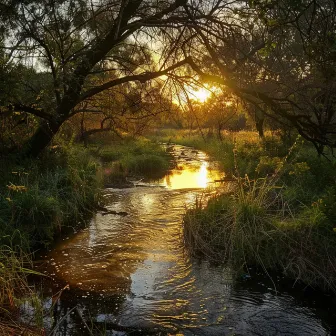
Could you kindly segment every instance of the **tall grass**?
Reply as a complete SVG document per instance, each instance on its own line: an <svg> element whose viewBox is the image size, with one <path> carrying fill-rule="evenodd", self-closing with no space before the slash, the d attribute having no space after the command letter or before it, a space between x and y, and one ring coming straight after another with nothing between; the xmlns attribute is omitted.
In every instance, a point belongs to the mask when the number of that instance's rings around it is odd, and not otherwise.
<svg viewBox="0 0 336 336"><path fill-rule="evenodd" d="M244 178L238 178L236 188L233 192L226 194L219 194L211 198L208 202L206 206L202 206L199 202L195 204L194 208L188 210L184 218L184 230L188 244L193 247L194 252L201 253L205 251L208 256L216 258L220 257L225 261L229 261L240 267L250 263L251 260L263 260L261 264L268 265L272 264L272 260L264 261L269 258L269 246L275 239L276 232L274 222L274 218L280 216L280 212L276 211L278 203L282 201L278 195L278 190L273 184L266 179L260 179L255 181L251 181L246 177Z"/></svg>
<svg viewBox="0 0 336 336"><path fill-rule="evenodd" d="M127 139L110 144L99 145L99 144L89 146L92 154L102 161L104 165L105 181L106 184L121 185L126 182L126 178L130 176L153 177L162 176L168 171L172 164L172 158L162 145L144 138L137 139Z"/></svg>
<svg viewBox="0 0 336 336"><path fill-rule="evenodd" d="M0 248L0 335L42 335L42 324L40 320L32 321L35 326L26 325L19 321L20 311L20 306L24 302L29 301L33 307L40 307L40 313L36 315L41 317L42 306L40 300L32 288L28 285L27 276L30 274L39 274L32 270L31 256L22 250L16 248L15 251L11 246L2 245Z"/></svg>
<svg viewBox="0 0 336 336"><path fill-rule="evenodd" d="M99 199L100 178L99 173L99 164L91 157L89 153L81 148L73 148L67 151L58 148L58 152L47 155L40 161L29 161L19 165L13 161L9 161L0 167L1 192L0 197L0 243L7 244L7 237L12 237L13 233L18 230L28 243L27 246L35 246L39 244L49 244L55 235L67 226L76 226L80 221L84 221L87 212L93 210Z"/></svg>
<svg viewBox="0 0 336 336"><path fill-rule="evenodd" d="M319 157L312 147L300 139L289 149L285 147L281 148L281 143L279 139L269 137L261 141L252 136L250 140L245 133L232 139L233 150L231 158L223 152L224 159L220 158L220 152L212 151L214 157L222 162L223 167L232 169L235 180L232 192L214 196L205 204L197 200L192 208L187 211L184 218L185 238L193 253L204 254L214 259L229 262L238 270L247 265L255 265L267 272L271 269L279 270L294 279L303 281L308 284L320 286L326 289L336 290L336 227L335 223L336 213L336 161L331 157L327 159ZM220 147L218 140L216 146L208 143L213 148Z"/></svg>
<svg viewBox="0 0 336 336"><path fill-rule="evenodd" d="M267 273L270 269L280 271L293 279L300 280L307 284L320 286L326 289L336 290L336 235L333 228L334 224L330 222L321 209L320 204L314 204L310 207L306 206L298 213L293 216L290 209L284 202L281 194L283 189L275 186L270 180L262 179L251 181L247 177L238 180L234 193L213 196L205 206L199 201L195 202L194 207L186 212L183 223L186 242L194 254L201 254L218 261L229 262L236 271L252 265L262 269Z"/></svg>

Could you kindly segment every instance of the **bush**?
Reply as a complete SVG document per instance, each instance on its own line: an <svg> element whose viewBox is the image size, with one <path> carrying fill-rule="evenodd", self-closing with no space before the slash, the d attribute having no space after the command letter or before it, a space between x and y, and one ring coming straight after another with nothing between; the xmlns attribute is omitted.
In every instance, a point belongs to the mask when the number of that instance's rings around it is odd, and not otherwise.
<svg viewBox="0 0 336 336"><path fill-rule="evenodd" d="M263 176L272 175L281 167L282 163L281 159L278 157L261 156L258 164L255 170L259 176Z"/></svg>
<svg viewBox="0 0 336 336"><path fill-rule="evenodd" d="M129 140L121 141L113 147L109 146L105 146L99 150L94 154L104 162L104 170L105 184L118 187L128 185L127 177L131 175L156 177L163 176L172 165L172 158L160 144L156 142L152 142L146 139L141 138L137 140ZM93 152L92 147L90 152Z"/></svg>

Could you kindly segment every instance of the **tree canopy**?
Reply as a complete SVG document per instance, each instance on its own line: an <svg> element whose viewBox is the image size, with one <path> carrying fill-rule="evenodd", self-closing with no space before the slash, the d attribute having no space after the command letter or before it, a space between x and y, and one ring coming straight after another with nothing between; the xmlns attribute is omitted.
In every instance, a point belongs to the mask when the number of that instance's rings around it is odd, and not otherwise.
<svg viewBox="0 0 336 336"><path fill-rule="evenodd" d="M32 116L36 127L21 150L27 155L36 156L47 146L64 122L79 113L94 113L100 103L99 113L103 112L105 118L120 111L114 87L130 97L135 93L146 96L145 90L156 91L156 97L163 96L167 100L174 90L178 92L189 85L214 85L243 101L246 107L260 118L271 118L284 127L294 128L306 139L313 142L320 153L324 146L336 147L335 128L335 101L334 94L336 50L336 6L331 0L295 1L256 0L252 1L208 0L204 1L168 0L151 1L147 0L85 0L27 1L5 0L0 4L0 97L1 113L8 118L20 114ZM108 109L106 103L101 111L102 92L110 92L115 101Z"/></svg>

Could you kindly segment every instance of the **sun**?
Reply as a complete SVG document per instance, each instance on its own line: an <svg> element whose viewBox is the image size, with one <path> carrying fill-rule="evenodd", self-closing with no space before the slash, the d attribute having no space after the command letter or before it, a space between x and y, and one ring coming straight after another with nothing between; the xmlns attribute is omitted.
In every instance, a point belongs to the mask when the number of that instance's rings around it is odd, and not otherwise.
<svg viewBox="0 0 336 336"><path fill-rule="evenodd" d="M189 95L192 100L195 100L199 102L203 103L211 96L212 92L209 90L205 88L201 88L197 90L191 90L189 91Z"/></svg>

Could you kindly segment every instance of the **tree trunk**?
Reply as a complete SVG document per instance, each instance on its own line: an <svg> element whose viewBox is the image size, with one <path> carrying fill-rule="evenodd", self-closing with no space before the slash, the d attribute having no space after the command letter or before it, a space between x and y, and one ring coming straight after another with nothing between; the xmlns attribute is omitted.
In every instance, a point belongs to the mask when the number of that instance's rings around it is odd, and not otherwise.
<svg viewBox="0 0 336 336"><path fill-rule="evenodd" d="M40 124L40 125L33 136L25 146L23 151L24 157L30 157L34 158L38 157L45 148L49 145L56 133L57 133L63 122L53 123L44 122Z"/></svg>
<svg viewBox="0 0 336 336"><path fill-rule="evenodd" d="M222 125L219 123L218 122L217 128L217 132L218 140L221 142L223 142L222 131Z"/></svg>
<svg viewBox="0 0 336 336"><path fill-rule="evenodd" d="M264 126L265 116L263 112L259 110L257 110L255 114L255 122L256 128L259 134L259 137L263 139L264 137Z"/></svg>

